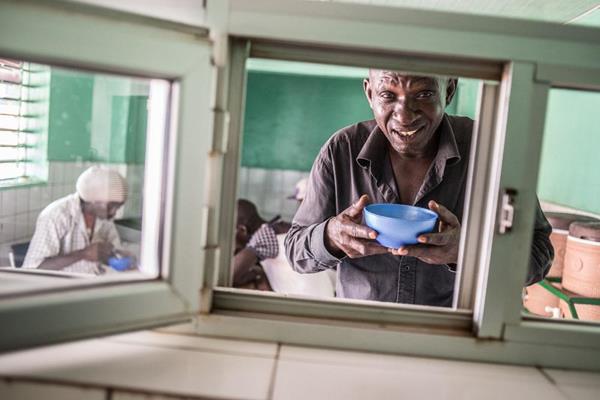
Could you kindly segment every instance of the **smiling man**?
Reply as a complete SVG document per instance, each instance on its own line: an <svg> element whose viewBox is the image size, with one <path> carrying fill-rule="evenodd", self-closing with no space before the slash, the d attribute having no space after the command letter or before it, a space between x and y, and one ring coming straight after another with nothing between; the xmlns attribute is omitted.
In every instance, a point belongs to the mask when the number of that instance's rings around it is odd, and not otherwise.
<svg viewBox="0 0 600 400"><path fill-rule="evenodd" d="M454 79L414 76L391 71L371 70L364 82L364 90L375 119L343 128L332 136L322 148L313 165L305 199L296 214L286 240L286 253L296 271L308 273L337 268L337 295L341 297L438 306L451 306L459 244L473 123L472 119L447 115L444 111L454 96L458 82ZM429 208L439 214L439 231L419 236L420 244L399 249L384 248L373 240L378 233L361 224L363 209L369 202L406 204ZM551 229L538 206L528 283L539 281L545 276L553 258L553 250L549 240Z"/></svg>
<svg viewBox="0 0 600 400"><path fill-rule="evenodd" d="M118 210L127 200L127 182L116 170L95 166L89 168L80 175L76 184L76 192L53 202L43 210L37 220L35 231L27 252L23 267L65 271L97 275L105 272L101 265L106 265L109 257L120 247L120 240L115 226L112 220Z"/></svg>

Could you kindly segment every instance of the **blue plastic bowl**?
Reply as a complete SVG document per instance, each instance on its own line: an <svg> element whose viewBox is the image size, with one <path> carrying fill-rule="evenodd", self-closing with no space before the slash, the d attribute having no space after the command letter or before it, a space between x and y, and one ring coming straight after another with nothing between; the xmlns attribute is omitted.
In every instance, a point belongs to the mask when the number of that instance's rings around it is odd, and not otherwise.
<svg viewBox="0 0 600 400"><path fill-rule="evenodd" d="M116 257L109 257L108 262L109 266L118 271L123 271L129 268L132 263L132 258L130 257L124 257L120 258Z"/></svg>
<svg viewBox="0 0 600 400"><path fill-rule="evenodd" d="M417 244L417 237L422 234L431 232L434 228L438 217L436 213L430 210L423 208L398 204L370 204L364 208L364 217L366 225L375 230L378 234L376 240L382 245L391 248L398 248L404 245Z"/></svg>

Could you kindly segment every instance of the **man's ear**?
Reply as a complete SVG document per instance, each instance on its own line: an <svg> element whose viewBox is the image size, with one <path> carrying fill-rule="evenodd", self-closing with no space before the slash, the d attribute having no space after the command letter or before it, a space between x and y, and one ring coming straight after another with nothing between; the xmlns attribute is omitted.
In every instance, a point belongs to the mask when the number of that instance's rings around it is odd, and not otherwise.
<svg viewBox="0 0 600 400"><path fill-rule="evenodd" d="M248 233L248 229L245 225L241 224L238 224L236 227L236 234L246 236Z"/></svg>
<svg viewBox="0 0 600 400"><path fill-rule="evenodd" d="M451 102L456 92L457 86L457 79L455 78L450 78L447 83L446 94L446 107Z"/></svg>
<svg viewBox="0 0 600 400"><path fill-rule="evenodd" d="M371 81L367 78L366 77L363 81L363 89L368 101L370 107L373 108L372 105L372 92L370 82Z"/></svg>

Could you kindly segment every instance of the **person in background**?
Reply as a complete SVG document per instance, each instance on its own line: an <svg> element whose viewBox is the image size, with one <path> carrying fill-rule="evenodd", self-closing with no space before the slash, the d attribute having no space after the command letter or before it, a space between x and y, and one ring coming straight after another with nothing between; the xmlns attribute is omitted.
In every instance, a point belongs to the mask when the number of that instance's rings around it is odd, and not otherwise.
<svg viewBox="0 0 600 400"><path fill-rule="evenodd" d="M306 196L307 187L308 183L308 178L302 178L296 183L294 191L294 195L288 196L288 199L293 199L297 201L299 206Z"/></svg>
<svg viewBox="0 0 600 400"><path fill-rule="evenodd" d="M332 280L328 274L301 275L294 271L286 260L284 249L284 238L290 227L289 223L281 220L277 217L268 222L261 218L254 204L246 199L239 199L237 203L238 214L236 224L236 245L233 262L233 287L273 291L281 293L307 295L322 297L331 297L335 294Z"/></svg>
<svg viewBox="0 0 600 400"><path fill-rule="evenodd" d="M127 200L127 181L117 172L100 166L92 166L81 174L76 183L76 192L53 202L42 211L37 219L35 231L26 255L23 268L33 268L98 275L106 272L102 266L107 264L108 258L116 254L121 245L119 236L112 220L118 210Z"/></svg>
<svg viewBox="0 0 600 400"><path fill-rule="evenodd" d="M246 199L238 199L237 204L236 237L233 265L233 287L242 288L249 288L263 290L272 290L270 285L259 262L268 258L276 257L279 251L276 234L288 232L290 224L276 219L268 222L261 218L254 204Z"/></svg>

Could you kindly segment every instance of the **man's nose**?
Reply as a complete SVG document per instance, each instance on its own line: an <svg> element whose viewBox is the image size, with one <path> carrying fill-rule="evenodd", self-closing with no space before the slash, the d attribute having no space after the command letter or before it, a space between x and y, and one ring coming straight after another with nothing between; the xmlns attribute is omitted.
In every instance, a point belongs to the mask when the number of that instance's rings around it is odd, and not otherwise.
<svg viewBox="0 0 600 400"><path fill-rule="evenodd" d="M404 125L410 125L415 118L416 114L414 106L410 100L402 97L399 97L394 105L393 113L393 117L399 122Z"/></svg>

